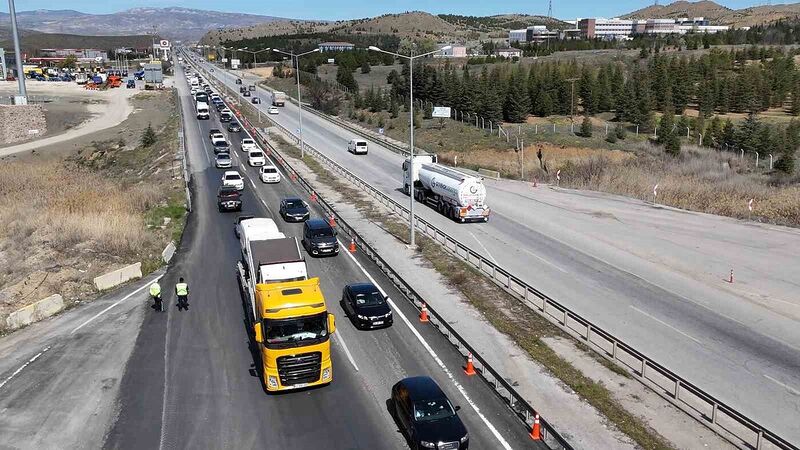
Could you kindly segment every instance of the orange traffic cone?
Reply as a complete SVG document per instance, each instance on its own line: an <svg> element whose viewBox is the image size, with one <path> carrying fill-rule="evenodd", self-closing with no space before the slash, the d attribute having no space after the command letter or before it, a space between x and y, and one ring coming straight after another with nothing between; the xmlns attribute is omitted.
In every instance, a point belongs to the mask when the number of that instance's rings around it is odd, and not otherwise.
<svg viewBox="0 0 800 450"><path fill-rule="evenodd" d="M329 218L329 224L331 227L335 227L336 225L335 218L333 214L331 214Z"/></svg>
<svg viewBox="0 0 800 450"><path fill-rule="evenodd" d="M356 251L356 244L353 238L351 238L351 241L349 247L349 252L351 253L355 253Z"/></svg>
<svg viewBox="0 0 800 450"><path fill-rule="evenodd" d="M464 371L466 375L471 376L475 375L476 373L473 363L473 358L471 352L468 354L466 366L464 367Z"/></svg>
<svg viewBox="0 0 800 450"><path fill-rule="evenodd" d="M538 414L535 414L533 426L530 433L530 436L532 440L541 440L540 419Z"/></svg>
<svg viewBox="0 0 800 450"><path fill-rule="evenodd" d="M419 316L420 322L425 322L423 323L429 322L428 311L426 306L424 302L422 304Z"/></svg>
<svg viewBox="0 0 800 450"><path fill-rule="evenodd" d="M316 202L317 200L317 195L315 191L312 191L310 199L312 200L310 201Z"/></svg>
<svg viewBox="0 0 800 450"><path fill-rule="evenodd" d="M291 172L290 175L290 177L292 181L296 181L297 179L296 174L293 172Z"/></svg>

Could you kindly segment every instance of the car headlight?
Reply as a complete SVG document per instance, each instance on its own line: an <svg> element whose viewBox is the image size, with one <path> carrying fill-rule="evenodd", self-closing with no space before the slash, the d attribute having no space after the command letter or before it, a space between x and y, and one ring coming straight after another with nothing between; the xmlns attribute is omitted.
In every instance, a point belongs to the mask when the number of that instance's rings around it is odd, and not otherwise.
<svg viewBox="0 0 800 450"><path fill-rule="evenodd" d="M322 372L322 379L325 380L330 378L331 374L331 368L324 368Z"/></svg>
<svg viewBox="0 0 800 450"><path fill-rule="evenodd" d="M436 444L431 442L423 441L421 441L420 444L422 447L429 448L435 448L436 446Z"/></svg>
<svg viewBox="0 0 800 450"><path fill-rule="evenodd" d="M278 382L277 377L270 375L268 377L268 383L269 387L277 388L278 386Z"/></svg>
<svg viewBox="0 0 800 450"><path fill-rule="evenodd" d="M366 316L361 315L357 315L358 318L362 320L368 320L368 317Z"/></svg>
<svg viewBox="0 0 800 450"><path fill-rule="evenodd" d="M467 433L460 439L460 443L462 443L462 444L468 440L469 438L469 434Z"/></svg>

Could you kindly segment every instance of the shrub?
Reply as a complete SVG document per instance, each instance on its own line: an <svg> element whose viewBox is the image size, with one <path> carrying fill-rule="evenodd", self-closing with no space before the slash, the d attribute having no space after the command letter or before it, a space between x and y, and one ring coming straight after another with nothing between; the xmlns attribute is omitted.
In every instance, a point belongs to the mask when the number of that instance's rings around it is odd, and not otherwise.
<svg viewBox="0 0 800 450"><path fill-rule="evenodd" d="M156 143L156 134L149 123L147 127L144 131L141 140L141 145L144 147L149 147Z"/></svg>
<svg viewBox="0 0 800 450"><path fill-rule="evenodd" d="M581 125L580 130L580 135L587 138L592 136L592 125L590 119L587 117L585 117Z"/></svg>
<svg viewBox="0 0 800 450"><path fill-rule="evenodd" d="M614 130L615 137L621 140L627 139L626 138L627 132L623 124L619 123L617 123Z"/></svg>

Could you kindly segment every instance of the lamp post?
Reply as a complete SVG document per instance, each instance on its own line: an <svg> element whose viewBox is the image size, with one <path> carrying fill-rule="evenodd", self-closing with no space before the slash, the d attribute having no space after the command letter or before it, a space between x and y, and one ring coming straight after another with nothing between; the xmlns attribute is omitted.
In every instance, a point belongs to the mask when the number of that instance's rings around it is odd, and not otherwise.
<svg viewBox="0 0 800 450"><path fill-rule="evenodd" d="M254 59L254 68L257 67L257 60L256 55L259 53L272 50L270 49L272 48L266 48L258 51L248 50L248 47L244 47L237 50L252 54Z"/></svg>
<svg viewBox="0 0 800 450"><path fill-rule="evenodd" d="M290 56L294 59L297 84L297 97L299 113L299 132L301 155L301 159L304 158L304 144L302 124L302 109L300 85L299 72L299 57L302 56L321 51L317 48L303 53L297 54L276 49L272 49L272 51Z"/></svg>
<svg viewBox="0 0 800 450"><path fill-rule="evenodd" d="M19 90L19 96L20 104L27 104L27 94L25 82L25 78L20 49L19 36L17 26L17 22L15 10L14 0L9 0L9 13L11 18L12 32L15 54L15 58L17 69L17 74ZM7 76L4 72L3 77Z"/></svg>
<svg viewBox="0 0 800 450"><path fill-rule="evenodd" d="M431 55L437 53L450 50L453 46L445 46L437 50L418 55L413 55L413 50L411 55L404 55L383 50L375 46L369 46L368 50L389 54L401 58L406 58L409 62L409 101L410 123L410 161L411 181L409 185L410 205L410 218L409 216L410 231L409 244L411 248L415 247L414 210L414 164L414 122L413 93L413 64L415 59Z"/></svg>

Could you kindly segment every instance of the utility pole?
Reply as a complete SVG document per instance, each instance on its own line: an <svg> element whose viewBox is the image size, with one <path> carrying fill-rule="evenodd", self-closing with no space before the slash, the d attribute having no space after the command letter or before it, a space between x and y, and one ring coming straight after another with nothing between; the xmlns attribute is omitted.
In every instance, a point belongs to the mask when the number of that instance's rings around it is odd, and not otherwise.
<svg viewBox="0 0 800 450"><path fill-rule="evenodd" d="M11 18L12 28L12 33L15 52L15 57L17 69L17 74L19 90L19 96L18 94L19 103L15 101L15 104L27 104L27 93L25 83L25 78L21 55L19 38L14 0L9 0L9 13Z"/></svg>

